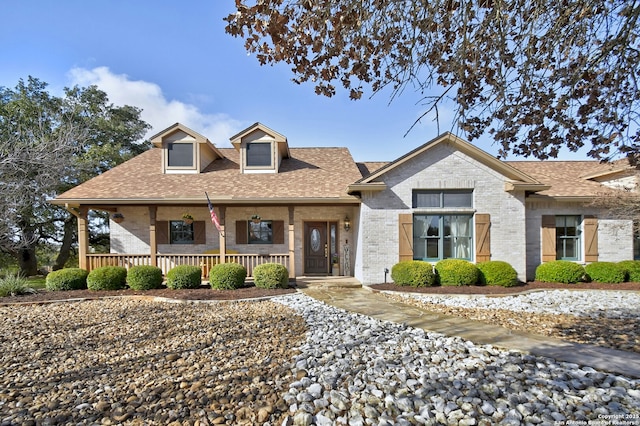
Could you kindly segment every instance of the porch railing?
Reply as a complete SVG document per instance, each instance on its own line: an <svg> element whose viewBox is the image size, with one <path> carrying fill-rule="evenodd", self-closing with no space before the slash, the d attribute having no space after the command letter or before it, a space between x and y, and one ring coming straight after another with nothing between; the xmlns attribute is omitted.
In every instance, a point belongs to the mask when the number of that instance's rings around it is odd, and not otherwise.
<svg viewBox="0 0 640 426"><path fill-rule="evenodd" d="M202 277L207 279L211 268L220 262L220 254L157 254L157 266L160 267L165 275L172 268L179 265L190 265L202 267ZM87 265L89 271L102 266L121 266L127 268L138 265L151 265L151 256L148 254L87 254ZM229 254L225 256L225 263L238 263L244 266L247 270L247 277L252 277L254 268L259 265L265 263L279 263L289 268L289 254L270 254L266 255L258 254Z"/></svg>

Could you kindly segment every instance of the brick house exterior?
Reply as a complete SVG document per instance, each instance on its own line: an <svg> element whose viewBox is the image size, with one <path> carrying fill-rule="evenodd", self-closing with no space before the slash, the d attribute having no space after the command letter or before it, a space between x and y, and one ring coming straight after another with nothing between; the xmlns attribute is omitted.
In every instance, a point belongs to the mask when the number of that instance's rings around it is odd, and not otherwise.
<svg viewBox="0 0 640 426"><path fill-rule="evenodd" d="M231 261L245 264L250 271L256 264L273 261L287 265L291 278L304 275L350 274L366 285L383 282L387 271L400 260L421 259L434 262L444 257L459 257L474 262L503 259L515 268L521 280L531 279L538 264L559 257L582 263L598 260L616 261L633 258L633 221L608 218L606 213L588 206L591 200L604 192L637 183L637 172L625 164L602 164L595 161L569 162L504 162L447 132L392 162L356 163L346 148L292 148L285 137L258 122L231 138L233 148L218 148L205 137L178 123L152 137L154 148L58 196L52 203L64 206L79 218L80 266L89 269L105 264L155 264L166 270L178 263L189 263L203 266L203 276L214 263ZM87 212L92 209L109 211L123 217L124 221L110 221L111 253L92 254L87 241ZM205 193L209 195L222 227L220 231L212 223ZM185 226L181 218L186 212L193 216L194 222Z"/></svg>

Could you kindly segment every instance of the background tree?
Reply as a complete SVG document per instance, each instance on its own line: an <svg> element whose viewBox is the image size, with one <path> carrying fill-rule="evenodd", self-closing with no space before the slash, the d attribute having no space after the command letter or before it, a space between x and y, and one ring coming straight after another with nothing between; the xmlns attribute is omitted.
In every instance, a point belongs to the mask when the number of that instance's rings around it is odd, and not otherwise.
<svg viewBox="0 0 640 426"><path fill-rule="evenodd" d="M77 227L75 217L65 210L48 204L47 200L146 149L148 144L137 144L149 126L139 119L139 110L131 107L116 107L108 103L108 96L94 87L65 89L64 97L51 96L46 90L47 84L29 76L27 84L21 79L15 89L0 88L0 251L12 255L17 261L22 273L29 275L37 273L36 245L42 241L55 242L61 247L55 267L63 266L70 253Z"/></svg>
<svg viewBox="0 0 640 426"><path fill-rule="evenodd" d="M318 94L333 96L341 84L353 99L360 99L366 90L376 93L389 86L393 98L408 89L415 90L425 105L424 115L435 113L446 98L452 99L457 105L456 122L471 141L488 131L500 145L500 156L512 154L541 158L555 157L563 145L574 151L586 144L592 157L605 158L620 150L634 160L640 149L640 132L638 128L640 49L638 30L639 2L625 0L456 0L410 1L382 0L236 0L237 12L228 16L226 31L233 36L244 38L246 48L262 65L283 62L291 65L295 83L312 81Z"/></svg>

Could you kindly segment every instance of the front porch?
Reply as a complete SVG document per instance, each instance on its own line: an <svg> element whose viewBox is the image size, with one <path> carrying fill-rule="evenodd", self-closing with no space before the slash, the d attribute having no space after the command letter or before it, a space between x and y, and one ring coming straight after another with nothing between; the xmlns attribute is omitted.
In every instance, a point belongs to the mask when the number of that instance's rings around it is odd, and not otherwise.
<svg viewBox="0 0 640 426"><path fill-rule="evenodd" d="M264 263L279 263L289 268L289 254L227 254L223 256L219 254L157 254L155 257L155 265L150 254L122 254L110 253L108 254L86 254L86 269L90 271L97 268L105 266L120 266L128 269L133 266L142 265L152 265L160 267L164 276L171 269L178 265L186 265L199 266L202 271L202 279L208 280L209 272L216 264L223 263L237 263L243 265L247 270L247 278L253 277L253 269L257 266Z"/></svg>

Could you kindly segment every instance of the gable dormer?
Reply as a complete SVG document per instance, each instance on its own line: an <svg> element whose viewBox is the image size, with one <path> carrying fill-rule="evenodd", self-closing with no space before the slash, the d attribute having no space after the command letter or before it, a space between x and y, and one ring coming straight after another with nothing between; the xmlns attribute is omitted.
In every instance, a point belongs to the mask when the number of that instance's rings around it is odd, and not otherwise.
<svg viewBox="0 0 640 426"><path fill-rule="evenodd" d="M201 172L214 160L224 157L221 153L207 138L200 134L179 123L178 122L150 138L153 146L162 149L162 167L163 173L170 174L196 174Z"/></svg>
<svg viewBox="0 0 640 426"><path fill-rule="evenodd" d="M283 158L290 158L288 143L286 137L275 131L260 123L256 123L246 129L230 138L231 143L240 154L240 171L245 174L256 173L278 173L279 168Z"/></svg>

